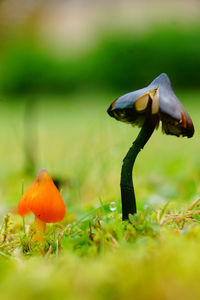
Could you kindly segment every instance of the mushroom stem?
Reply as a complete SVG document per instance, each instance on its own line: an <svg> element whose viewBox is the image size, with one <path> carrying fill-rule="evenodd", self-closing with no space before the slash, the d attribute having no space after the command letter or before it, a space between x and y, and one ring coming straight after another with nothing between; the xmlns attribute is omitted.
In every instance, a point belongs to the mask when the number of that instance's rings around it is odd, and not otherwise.
<svg viewBox="0 0 200 300"><path fill-rule="evenodd" d="M123 163L121 171L121 184L120 182L121 190L122 212L122 220L124 220L128 219L128 215L131 214L135 214L137 211L136 207L136 203L134 189L132 176L133 166L136 158L141 149L143 149L143 148L151 136L155 128L157 123L156 119L151 118L153 119L148 118L145 122L135 141L133 143L127 154L123 160Z"/></svg>
<svg viewBox="0 0 200 300"><path fill-rule="evenodd" d="M46 230L46 223L42 221L35 216L34 226L33 227L36 232L33 237L33 240L37 240L38 242L42 242L44 239L45 238L41 235L42 234L40 233L45 234Z"/></svg>

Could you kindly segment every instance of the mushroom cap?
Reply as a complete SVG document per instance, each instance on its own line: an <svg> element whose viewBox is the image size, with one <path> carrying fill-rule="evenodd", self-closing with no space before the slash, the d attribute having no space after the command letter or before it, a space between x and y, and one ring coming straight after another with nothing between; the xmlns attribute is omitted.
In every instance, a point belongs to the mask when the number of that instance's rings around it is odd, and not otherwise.
<svg viewBox="0 0 200 300"><path fill-rule="evenodd" d="M172 88L170 80L167 74L163 73L155 79L146 87L124 95L116 99L110 106L107 111L110 116L120 121L141 127L142 127L146 119L155 116L162 122L162 128L164 133L173 135L178 136L183 136L192 137L194 133L194 129L192 121L189 115L185 109L176 96Z"/></svg>
<svg viewBox="0 0 200 300"><path fill-rule="evenodd" d="M42 169L38 173L34 181L31 185L26 191L21 198L18 205L18 210L19 214L23 217L32 212L37 218L46 223L52 223L62 221L65 215L65 205L63 200L58 190L50 176L46 170Z"/></svg>

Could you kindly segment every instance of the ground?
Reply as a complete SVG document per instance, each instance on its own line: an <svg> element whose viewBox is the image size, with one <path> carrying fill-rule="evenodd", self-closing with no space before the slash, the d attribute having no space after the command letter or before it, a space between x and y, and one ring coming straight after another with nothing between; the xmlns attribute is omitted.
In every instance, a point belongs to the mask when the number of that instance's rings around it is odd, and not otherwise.
<svg viewBox="0 0 200 300"><path fill-rule="evenodd" d="M138 214L130 217L129 222L121 222L120 190L119 186L121 162L138 132L138 128L134 128L110 118L106 113L107 106L119 95L93 92L85 97L81 94L56 97L35 96L36 102L34 113L30 112L30 101L26 108L23 98L14 103L10 99L1 101L0 135L1 143L0 154L1 208L0 277L1 299L34 299L38 297L44 299L174 299L199 299L199 287L198 280L200 273L199 255L200 251L200 210L199 193L200 167L198 125L200 104L198 102L200 91L178 91L176 93L193 119L196 132L192 139L174 137L163 135L160 128L153 135L143 151L139 154L134 170L134 181L137 200ZM43 168L47 169L52 177L60 181L60 190L66 205L67 213L63 222L59 224L49 224L44 243L31 243L33 216L25 217L25 227L22 219L17 213L17 204L22 192L33 180L36 172ZM35 157L36 166L30 170L28 154ZM35 128L32 132L26 129Z"/></svg>

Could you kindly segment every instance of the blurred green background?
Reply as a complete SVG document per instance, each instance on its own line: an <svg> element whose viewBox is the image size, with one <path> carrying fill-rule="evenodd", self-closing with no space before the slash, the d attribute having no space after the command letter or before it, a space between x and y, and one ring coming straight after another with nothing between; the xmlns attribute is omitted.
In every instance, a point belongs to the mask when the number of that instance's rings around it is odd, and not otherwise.
<svg viewBox="0 0 200 300"><path fill-rule="evenodd" d="M60 184L67 205L72 206L98 203L100 196L107 202L119 197L119 178L121 161L138 130L112 120L106 113L106 109L115 98L122 94L145 86L161 73L166 72L170 77L177 94L194 120L196 131L196 139L188 140L155 134L147 148L136 165L136 185L141 187L141 200L145 200L149 196L149 188L152 194L157 193L151 185L151 175L173 183L168 196L177 195L175 191L184 189L174 178L190 178L183 193L185 199L198 192L197 176L193 181L193 174L199 172L199 156L193 154L198 152L198 129L200 50L200 37L199 6L198 1L184 2L134 1L85 2L79 1L28 1L19 7L15 1L1 1L0 10L0 98L1 180L2 206L15 206L21 194L22 184L26 188L39 169L46 168ZM185 168L190 168L192 178L186 173ZM193 160L195 171L192 164L187 161ZM173 147L167 147L173 142ZM183 167L185 172L180 172Z"/></svg>
<svg viewBox="0 0 200 300"><path fill-rule="evenodd" d="M1 93L19 95L33 93L50 93L55 95L72 93L78 91L109 90L121 93L142 87L162 72L166 72L171 78L175 88L198 88L199 84L200 54L200 44L199 7L198 0L190 3L177 1L166 4L158 1L152 1L150 5L147 1L122 1L97 3L65 1L55 2L31 1L17 10L11 1L3 1L1 5L0 38L1 43L0 56L1 73L0 78L0 85Z"/></svg>
<svg viewBox="0 0 200 300"><path fill-rule="evenodd" d="M22 28L3 37L3 47L1 47L0 56L1 69L0 86L2 92L22 95L30 93L50 93L55 95L72 93L78 91L87 92L93 90L107 90L116 91L122 93L128 90L133 90L148 84L150 80L164 71L170 76L176 88L198 88L199 84L200 54L200 28L199 23L194 23L182 25L178 24L152 25L141 32L124 30L118 30L114 28L108 30L104 29L97 33L93 42L89 41L87 47L77 46L79 49L67 49L67 45L63 46L62 53L60 53L59 49L55 49L42 39L38 37L38 32L31 22L30 27Z"/></svg>

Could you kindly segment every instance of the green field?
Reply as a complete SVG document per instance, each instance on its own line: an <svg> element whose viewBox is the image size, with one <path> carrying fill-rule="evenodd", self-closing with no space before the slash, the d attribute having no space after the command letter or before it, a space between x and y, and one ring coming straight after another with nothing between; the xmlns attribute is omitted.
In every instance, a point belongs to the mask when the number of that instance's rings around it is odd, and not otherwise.
<svg viewBox="0 0 200 300"><path fill-rule="evenodd" d="M29 109L25 109L24 100L0 99L0 193L1 240L0 245L0 286L2 299L145 299L199 299L200 208L197 204L191 207L192 203L199 198L200 186L200 154L199 131L200 91L175 91L193 120L196 131L195 136L191 139L163 135L160 128L155 132L143 151L139 155L134 168L134 181L137 199L138 215L130 219L131 223L121 223L121 211L119 181L122 160L139 130L110 118L106 112L108 106L118 95L114 93L96 93L71 95L56 97L50 96L36 97L35 115L29 117ZM26 163L25 138L27 139L36 158L35 171L45 168L55 178L62 180L61 193L66 204L67 214L62 224L49 225L45 242L40 245L30 243L32 216L26 218L26 234L23 230L23 219L16 214L17 205L22 193L34 179L35 175L25 172ZM26 135L29 120L34 125L32 134Z"/></svg>

